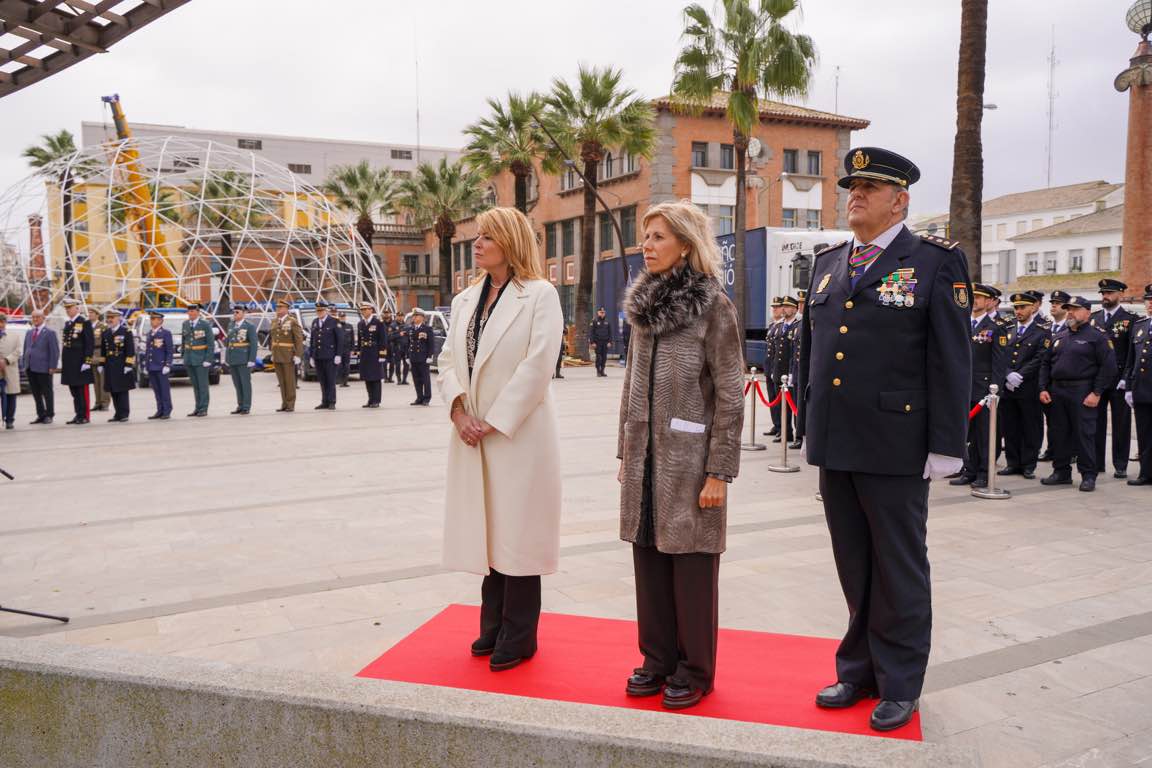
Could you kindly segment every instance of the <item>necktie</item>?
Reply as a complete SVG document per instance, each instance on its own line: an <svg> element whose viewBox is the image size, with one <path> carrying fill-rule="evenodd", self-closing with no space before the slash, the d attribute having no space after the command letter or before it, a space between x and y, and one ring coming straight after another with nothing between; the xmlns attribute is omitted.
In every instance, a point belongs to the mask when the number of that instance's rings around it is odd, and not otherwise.
<svg viewBox="0 0 1152 768"><path fill-rule="evenodd" d="M851 287L854 289L858 281L864 274L867 269L879 256L884 251L880 247L873 245L859 245L854 248L852 253L849 258L850 278Z"/></svg>
<svg viewBox="0 0 1152 768"><path fill-rule="evenodd" d="M32 340L33 344L35 344L37 340L40 333L40 328L38 327L37 326L33 334Z"/></svg>
<svg viewBox="0 0 1152 768"><path fill-rule="evenodd" d="M971 328L974 333L976 329L979 321L975 319L971 319Z"/></svg>
<svg viewBox="0 0 1152 768"><path fill-rule="evenodd" d="M1018 336L1022 335L1024 331L1024 326L1018 324L1016 331Z"/></svg>

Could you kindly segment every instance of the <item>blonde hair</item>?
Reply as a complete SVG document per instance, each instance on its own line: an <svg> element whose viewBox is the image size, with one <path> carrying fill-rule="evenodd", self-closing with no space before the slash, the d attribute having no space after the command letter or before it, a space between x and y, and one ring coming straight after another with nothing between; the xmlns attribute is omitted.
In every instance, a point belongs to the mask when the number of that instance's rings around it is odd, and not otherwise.
<svg viewBox="0 0 1152 768"><path fill-rule="evenodd" d="M510 277L520 284L529 280L544 279L536 237L527 216L516 208L506 207L496 207L488 209L477 215L477 231L486 235L496 243L504 253L508 263Z"/></svg>
<svg viewBox="0 0 1152 768"><path fill-rule="evenodd" d="M646 228L651 219L659 217L666 221L673 233L689 249L686 258L689 266L697 272L719 278L722 274L722 256L714 234L710 217L697 206L688 200L662 202L648 208L643 217L642 228Z"/></svg>

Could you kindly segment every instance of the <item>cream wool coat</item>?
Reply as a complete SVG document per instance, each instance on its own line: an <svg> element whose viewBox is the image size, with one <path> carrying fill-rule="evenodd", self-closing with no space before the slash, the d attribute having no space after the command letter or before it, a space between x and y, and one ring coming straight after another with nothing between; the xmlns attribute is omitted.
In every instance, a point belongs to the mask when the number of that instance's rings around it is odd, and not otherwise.
<svg viewBox="0 0 1152 768"><path fill-rule="evenodd" d="M559 437L550 385L559 351L563 318L556 288L544 279L521 284L510 283L491 314L479 343L471 382L468 375L466 329L479 301L481 284L473 285L456 296L452 303L452 325L439 357L438 387L445 405L463 393L467 411L496 428L474 448L462 442L454 426L450 426L443 561L446 568L486 575L491 568L512 577L554 573L558 567L561 494Z"/></svg>
<svg viewBox="0 0 1152 768"><path fill-rule="evenodd" d="M0 357L4 358L7 364L5 374L7 385L6 394L15 395L20 393L21 389L19 370L19 363L22 353L23 339L21 335L14 332L12 328L8 328L0 342Z"/></svg>

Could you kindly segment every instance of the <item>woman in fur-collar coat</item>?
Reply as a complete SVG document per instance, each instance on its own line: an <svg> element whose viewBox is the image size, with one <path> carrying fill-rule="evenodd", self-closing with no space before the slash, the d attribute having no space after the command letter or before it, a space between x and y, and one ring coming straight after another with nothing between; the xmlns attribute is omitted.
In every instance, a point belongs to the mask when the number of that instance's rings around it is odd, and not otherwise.
<svg viewBox="0 0 1152 768"><path fill-rule="evenodd" d="M627 681L627 693L632 696L663 695L664 707L683 708L694 705L712 689L716 656L718 566L725 547L727 486L738 474L743 406L744 359L736 311L720 283L721 259L708 216L688 201L662 203L649 209L643 220L645 271L634 280L623 306L632 332L620 412L618 452L621 488L621 538L633 544L640 649L645 660Z"/></svg>

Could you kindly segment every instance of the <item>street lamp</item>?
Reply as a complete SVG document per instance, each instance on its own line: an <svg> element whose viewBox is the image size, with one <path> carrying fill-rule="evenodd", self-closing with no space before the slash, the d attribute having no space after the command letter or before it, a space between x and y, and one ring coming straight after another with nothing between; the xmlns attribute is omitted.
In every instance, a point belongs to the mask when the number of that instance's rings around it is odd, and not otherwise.
<svg viewBox="0 0 1152 768"><path fill-rule="evenodd" d="M1152 0L1137 0L1128 10L1126 16L1126 22L1129 29L1133 32L1141 36L1142 40L1147 42L1152 31Z"/></svg>

